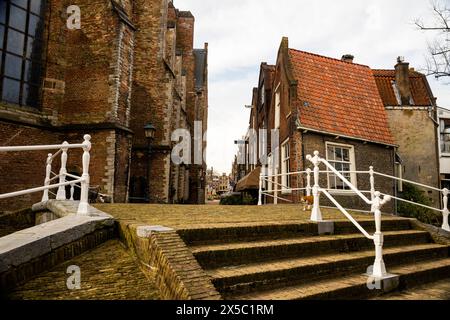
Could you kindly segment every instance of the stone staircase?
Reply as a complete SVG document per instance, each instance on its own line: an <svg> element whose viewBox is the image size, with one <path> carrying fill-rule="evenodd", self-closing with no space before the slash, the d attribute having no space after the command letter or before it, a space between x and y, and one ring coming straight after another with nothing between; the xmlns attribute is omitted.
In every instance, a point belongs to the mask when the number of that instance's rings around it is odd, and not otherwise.
<svg viewBox="0 0 450 320"><path fill-rule="evenodd" d="M319 228L316 223L247 225L187 230L179 230L180 235L189 247L199 263L210 277L214 285L224 299L243 300L267 300L324 299L362 299L383 295L383 290L369 289L365 273L374 260L374 246L372 241L367 239L348 221L335 221L333 235L318 235ZM389 273L399 275L399 290L445 278L450 278L450 246L435 243L428 231L414 230L409 219L385 217L381 226L385 236L384 245L384 259ZM371 234L374 229L374 222L368 216L367 220L359 220L360 224Z"/></svg>

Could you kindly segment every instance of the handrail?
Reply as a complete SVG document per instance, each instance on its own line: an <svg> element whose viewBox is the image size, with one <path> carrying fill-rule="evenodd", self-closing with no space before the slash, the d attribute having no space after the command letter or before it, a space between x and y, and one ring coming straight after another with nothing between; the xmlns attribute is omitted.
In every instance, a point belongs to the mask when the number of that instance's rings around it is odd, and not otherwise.
<svg viewBox="0 0 450 320"><path fill-rule="evenodd" d="M8 152L27 151L35 151L52 150L56 150L65 148L70 149L81 149L87 146L83 143L84 144L71 144L63 145L65 144L57 145L46 145L24 146L16 146L0 147L0 152Z"/></svg>
<svg viewBox="0 0 450 320"><path fill-rule="evenodd" d="M399 181L405 182L411 184L412 184L426 188L430 189L435 191L442 192L442 190L435 187L430 186L420 183L405 179L389 175L374 171L374 174L380 176L393 179Z"/></svg>
<svg viewBox="0 0 450 320"><path fill-rule="evenodd" d="M370 205L372 204L372 200L370 200L363 194L349 181L338 171L326 160L322 158L319 158L321 163L325 164L328 169L329 169L336 175L353 191L364 201L368 204Z"/></svg>
<svg viewBox="0 0 450 320"><path fill-rule="evenodd" d="M382 253L383 245L383 235L381 231L381 210L382 206L393 198L402 201L430 209L443 212L443 229L449 231L450 229L448 222L449 219L448 198L450 191L447 189L440 190L436 188L419 183L395 177L374 171L372 166L369 171L353 171L349 173L368 173L370 177L370 191L361 191L346 178L333 166L325 159L321 158L318 151L314 151L314 156L308 155L306 157L314 166L313 172L307 168L307 191L309 196L312 189L313 199L313 205L311 213L311 220L317 222L323 221L320 209L320 194L323 193L356 227L366 238L373 240L375 247L375 260L373 266L372 276L376 278L382 278L388 276L385 266ZM353 192L361 198L366 203L371 206L371 211L374 215L375 225L375 233L371 236L331 194L328 189L319 187L319 173L332 173L342 180L344 184L350 188L349 192ZM375 175L391 178L414 184L441 192L443 196L443 209L437 209L393 196L385 194L375 190ZM262 205L262 195L264 194L273 197L267 192L273 192L273 190L267 191L263 191L263 181L268 179L271 176L264 176L261 172L259 183L259 194L258 205ZM321 172L319 166L321 162L326 166L327 170ZM311 188L310 178L312 172L314 179L314 184ZM275 190L275 205L278 198L278 190ZM289 174L282 174L280 175L273 175L272 177L286 176ZM370 201L363 193L370 193ZM291 173L292 176L299 173ZM272 181L276 185L279 183Z"/></svg>
<svg viewBox="0 0 450 320"><path fill-rule="evenodd" d="M268 178L285 176L298 175L307 173L307 171L299 171L295 172L291 172L273 175L262 175L263 177ZM369 171L344 171L347 173L365 174L369 174L371 172ZM332 171L328 171L320 170L320 173L335 173Z"/></svg>
<svg viewBox="0 0 450 320"><path fill-rule="evenodd" d="M372 236L355 220L348 212L345 208L343 208L327 190L321 188L320 191L327 196L330 201L346 216L368 239L374 240L374 236Z"/></svg>
<svg viewBox="0 0 450 320"><path fill-rule="evenodd" d="M428 209L440 212L442 212L442 209L439 209L432 207L419 203L418 203L408 200L394 196L391 196L392 199L395 199L404 202L414 205L415 205ZM381 193L384 195L387 195L383 193Z"/></svg>
<svg viewBox="0 0 450 320"><path fill-rule="evenodd" d="M70 200L73 200L74 188L79 182L81 185L80 202L78 208L77 214L82 215L89 215L89 185L90 181L89 168L90 163L91 135L84 135L84 139L83 143L77 144L70 144L66 142L56 145L15 146L5 147L0 147L0 152L34 151L51 150L59 150L54 154L48 154L45 163L45 174L44 186L4 194L0 194L0 199L14 197L44 191L42 201L49 201L49 194L55 194L49 190L58 188L56 195L56 200L66 200L66 186L71 186L70 191ZM83 172L81 177L67 173L67 168L66 168L68 157L67 151L71 149L76 149L78 148L83 150L82 161ZM52 161L59 155L61 155L61 165L59 174L52 172ZM55 179L59 179L59 183L51 184ZM75 179L67 182L66 177Z"/></svg>
<svg viewBox="0 0 450 320"><path fill-rule="evenodd" d="M83 179L77 179L79 180L74 180L62 183L39 187L23 190L4 194L0 194L0 199L4 199L23 195L42 191L56 188L60 186L65 186L70 185L74 183L82 182L85 180Z"/></svg>

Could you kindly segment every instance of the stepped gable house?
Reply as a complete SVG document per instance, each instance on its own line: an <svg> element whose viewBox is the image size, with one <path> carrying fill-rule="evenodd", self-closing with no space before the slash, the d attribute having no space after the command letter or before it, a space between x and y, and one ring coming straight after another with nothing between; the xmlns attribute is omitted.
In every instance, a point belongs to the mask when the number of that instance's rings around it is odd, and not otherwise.
<svg viewBox="0 0 450 320"><path fill-rule="evenodd" d="M204 180L206 164L174 166L170 160L170 154L174 144L171 140L171 131L177 128L185 128L194 133L194 121L202 122L202 134L206 129L208 99L207 56L207 45L200 49L193 49L195 19L191 13L177 10L171 0L82 0L68 1L46 0L1 0L0 5L0 140L3 145L58 144L65 140L71 143L82 141L82 136L88 132L92 137L91 185L96 186L114 202L141 201L168 203L204 203ZM24 153L9 153L0 155L0 193L43 185L46 152ZM2 209L9 210L25 207L40 200L40 193L2 201ZM67 8L70 4L79 6L81 15L81 28L70 30L67 25ZM69 151L68 172L79 174L81 170L77 151ZM143 127L151 123L157 130L149 155Z"/></svg>

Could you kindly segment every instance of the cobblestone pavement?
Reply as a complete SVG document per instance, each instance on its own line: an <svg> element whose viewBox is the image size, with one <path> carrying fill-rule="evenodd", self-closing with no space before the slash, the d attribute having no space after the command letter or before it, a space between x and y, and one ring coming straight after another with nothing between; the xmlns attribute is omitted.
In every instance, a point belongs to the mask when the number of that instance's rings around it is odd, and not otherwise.
<svg viewBox="0 0 450 320"><path fill-rule="evenodd" d="M450 300L450 278L430 283L399 292L396 292L377 298L378 300L382 299L383 300Z"/></svg>
<svg viewBox="0 0 450 320"><path fill-rule="evenodd" d="M183 229L209 227L213 225L217 227L224 226L231 226L247 224L280 223L292 223L309 222L310 216L310 212L302 210L300 205L234 206L202 205L201 206L181 205L125 204L95 204L96 208L114 216L117 220L133 220L137 222L152 225L161 225L178 229ZM324 219L343 220L347 219L341 212L336 209L321 208ZM370 214L356 213L350 211L354 218L374 220ZM390 217L384 215L383 219L389 219Z"/></svg>
<svg viewBox="0 0 450 320"><path fill-rule="evenodd" d="M152 300L159 299L159 294L158 290L153 282L148 280L140 270L135 261L128 253L118 240L110 240L102 245L75 258L57 266L50 271L44 273L15 290L9 297L10 299L41 300L74 300L78 299L85 300ZM79 266L81 270L81 290L68 290L66 284L67 279L71 275L66 273L67 267L73 265Z"/></svg>

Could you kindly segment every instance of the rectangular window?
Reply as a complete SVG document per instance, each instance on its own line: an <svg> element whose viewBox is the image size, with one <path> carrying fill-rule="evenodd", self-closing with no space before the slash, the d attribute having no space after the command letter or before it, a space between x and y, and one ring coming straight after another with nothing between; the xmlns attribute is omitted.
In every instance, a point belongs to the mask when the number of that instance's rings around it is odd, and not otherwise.
<svg viewBox="0 0 450 320"><path fill-rule="evenodd" d="M351 171L355 171L355 159L354 150L353 146L328 143L327 141L326 145L327 153L327 161L348 180L356 187L357 186L356 175L355 173L351 173ZM328 188L332 190L351 190L342 180L342 179L333 173L328 173Z"/></svg>
<svg viewBox="0 0 450 320"><path fill-rule="evenodd" d="M3 101L24 106L38 107L40 85L42 81L42 43L44 24L44 0L0 0L0 99Z"/></svg>
<svg viewBox="0 0 450 320"><path fill-rule="evenodd" d="M284 175L290 173L290 149L289 140L287 140L287 141L283 143L281 147L282 157L282 168L281 166L282 174L282 192L284 193L288 193L290 188L291 188L290 180L290 176Z"/></svg>
<svg viewBox="0 0 450 320"><path fill-rule="evenodd" d="M441 153L444 154L450 155L450 119L440 119L440 145Z"/></svg>
<svg viewBox="0 0 450 320"><path fill-rule="evenodd" d="M280 121L281 103L280 91L279 88L276 92L275 97L275 114L274 125L274 129L279 129L280 127Z"/></svg>

